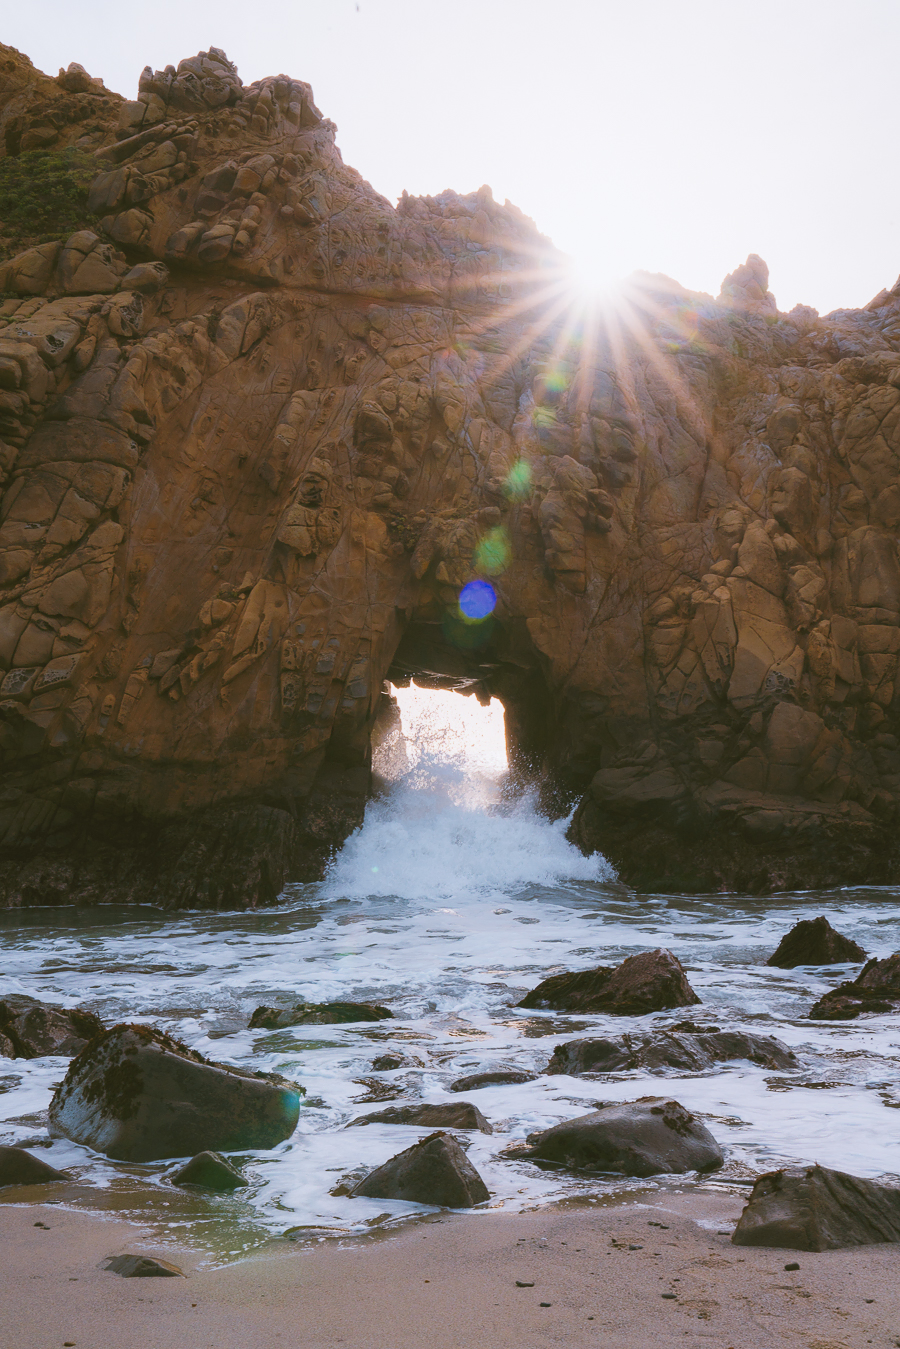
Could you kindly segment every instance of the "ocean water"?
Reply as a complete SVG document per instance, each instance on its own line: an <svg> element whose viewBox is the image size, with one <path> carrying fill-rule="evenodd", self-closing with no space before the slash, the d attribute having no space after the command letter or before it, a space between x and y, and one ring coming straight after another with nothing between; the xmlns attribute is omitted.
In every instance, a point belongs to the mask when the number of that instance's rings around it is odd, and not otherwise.
<svg viewBox="0 0 900 1349"><path fill-rule="evenodd" d="M869 1177L900 1174L900 1018L883 1014L843 1023L811 1022L806 1013L821 993L858 971L858 966L781 971L763 963L797 919L823 914L875 956L900 949L900 907L891 888L792 893L771 898L638 896L620 884L602 857L585 858L564 839L566 824L540 818L531 799L503 804L496 724L451 731L410 706L404 723L416 736L384 747L382 767L399 774L317 884L289 887L279 908L255 913L178 913L120 908L34 910L0 915L0 990L94 1010L108 1023L126 1019L159 1026L214 1059L283 1073L307 1088L297 1131L277 1148L236 1156L252 1184L231 1197L182 1192L165 1181L174 1163L119 1164L63 1139L48 1142L45 1111L67 1059L0 1060L0 1143L22 1143L75 1177L59 1203L136 1218L156 1233L207 1247L211 1258L235 1258L294 1228L299 1239L368 1231L428 1210L401 1203L331 1193L430 1131L386 1124L347 1128L352 1119L394 1102L473 1100L492 1123L494 1134L461 1134L492 1195L485 1208L511 1212L566 1198L610 1197L674 1183L567 1175L504 1159L504 1150L533 1131L607 1103L666 1093L701 1115L727 1154L722 1178L740 1180L779 1164L813 1162ZM739 1061L699 1074L624 1073L585 1078L543 1075L555 1044L583 1035L662 1027L688 1017L699 1023L776 1035L800 1057L797 1072L776 1073ZM514 1003L549 973L606 964L662 945L680 957L703 1005L640 1018L521 1011ZM246 1023L257 1004L300 1000L371 1000L390 1006L394 1021L250 1032ZM453 1095L448 1085L459 1076L502 1066L541 1073L534 1082ZM405 1054L408 1063L393 1072L375 1072L372 1059L389 1051Z"/></svg>

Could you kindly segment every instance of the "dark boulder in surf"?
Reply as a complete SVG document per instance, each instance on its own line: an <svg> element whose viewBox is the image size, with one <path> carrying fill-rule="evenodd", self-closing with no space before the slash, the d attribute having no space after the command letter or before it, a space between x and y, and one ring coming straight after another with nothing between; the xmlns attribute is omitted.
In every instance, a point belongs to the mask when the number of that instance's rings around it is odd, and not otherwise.
<svg viewBox="0 0 900 1349"><path fill-rule="evenodd" d="M119 1024L92 1042L75 1058L50 1103L50 1130L119 1160L139 1162L195 1154L206 1150L231 1151L272 1147L291 1135L298 1121L301 1089L271 1075L253 1073L209 1061L163 1032L143 1025Z"/></svg>
<svg viewBox="0 0 900 1349"><path fill-rule="evenodd" d="M267 1006L260 1006L255 1009L249 1021L249 1028L278 1029L302 1025L346 1024L357 1022L373 1022L393 1018L393 1014L388 1008L375 1004L338 1001L333 1003L317 1004L301 1002L289 1008L278 1008Z"/></svg>
<svg viewBox="0 0 900 1349"><path fill-rule="evenodd" d="M175 1185L192 1185L218 1192L229 1192L241 1187L245 1187L250 1183L243 1174L218 1152L204 1151L194 1156L183 1166L167 1177Z"/></svg>
<svg viewBox="0 0 900 1349"><path fill-rule="evenodd" d="M91 1039L103 1032L103 1024L94 1013L81 1009L68 1009L39 1001L23 995L11 994L0 999L0 1056L31 1059L48 1055L73 1056L79 1053Z"/></svg>
<svg viewBox="0 0 900 1349"><path fill-rule="evenodd" d="M507 1157L553 1163L579 1171L609 1172L641 1177L665 1173L706 1172L720 1167L724 1160L722 1150L709 1130L677 1101L663 1097L646 1097L630 1103L608 1106L528 1136L527 1146L507 1151Z"/></svg>
<svg viewBox="0 0 900 1349"><path fill-rule="evenodd" d="M532 1072L512 1069L499 1069L469 1075L455 1080L450 1085L449 1090L453 1092L463 1092L496 1085L512 1085L525 1083L536 1080L538 1075Z"/></svg>
<svg viewBox="0 0 900 1349"><path fill-rule="evenodd" d="M900 1241L900 1188L864 1179L815 1165L772 1171L757 1177L749 1199L731 1239L737 1245L815 1251Z"/></svg>
<svg viewBox="0 0 900 1349"><path fill-rule="evenodd" d="M451 1128L477 1130L487 1134L493 1133L492 1127L480 1110L470 1102L450 1102L452 1103L421 1104L389 1107L383 1110L355 1118L348 1127L373 1123L383 1123L409 1125L434 1128Z"/></svg>
<svg viewBox="0 0 900 1349"><path fill-rule="evenodd" d="M30 1185L70 1179L67 1173L59 1171L24 1149L12 1146L0 1146L0 1187Z"/></svg>
<svg viewBox="0 0 900 1349"><path fill-rule="evenodd" d="M855 980L845 982L827 993L813 1006L809 1014L812 1019L835 1020L853 1019L862 1013L893 1012L900 1006L900 951L884 959L870 959Z"/></svg>
<svg viewBox="0 0 900 1349"><path fill-rule="evenodd" d="M617 967L600 967L578 972L558 974L544 980L516 1005L525 1008L540 1008L583 1013L602 1012L621 1015L639 1015L671 1008L699 1004L700 999L691 987L681 962L669 951L661 948L629 957Z"/></svg>
<svg viewBox="0 0 900 1349"><path fill-rule="evenodd" d="M776 950L765 963L769 966L789 969L805 965L830 965L865 959L866 953L857 943L837 932L823 915L813 919L799 921L781 940Z"/></svg>
<svg viewBox="0 0 900 1349"><path fill-rule="evenodd" d="M369 1174L352 1189L351 1196L401 1200L422 1204L454 1208L467 1208L489 1199L489 1192L481 1177L452 1135L437 1132L395 1156Z"/></svg>
<svg viewBox="0 0 900 1349"><path fill-rule="evenodd" d="M692 1072L703 1071L720 1062L744 1059L770 1070L789 1071L797 1067L797 1058L788 1047L775 1038L742 1032L712 1029L691 1033L668 1031L649 1033L628 1033L622 1036L577 1039L556 1046L546 1070L548 1074L582 1075L588 1073L624 1072L639 1069L652 1071L670 1069Z"/></svg>

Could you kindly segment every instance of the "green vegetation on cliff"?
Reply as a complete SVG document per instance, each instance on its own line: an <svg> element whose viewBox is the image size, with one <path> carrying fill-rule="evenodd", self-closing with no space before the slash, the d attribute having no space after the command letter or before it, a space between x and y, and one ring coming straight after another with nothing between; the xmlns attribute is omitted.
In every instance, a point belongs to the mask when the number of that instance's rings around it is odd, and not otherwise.
<svg viewBox="0 0 900 1349"><path fill-rule="evenodd" d="M94 218L87 208L88 189L97 172L97 162L92 155L72 148L59 151L33 151L0 159L0 258L12 256L30 246L65 237L93 222Z"/></svg>

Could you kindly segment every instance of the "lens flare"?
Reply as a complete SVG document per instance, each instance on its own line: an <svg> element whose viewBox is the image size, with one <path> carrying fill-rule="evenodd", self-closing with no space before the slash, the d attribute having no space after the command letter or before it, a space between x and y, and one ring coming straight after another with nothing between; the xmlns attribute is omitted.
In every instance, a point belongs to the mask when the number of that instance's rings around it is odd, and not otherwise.
<svg viewBox="0 0 900 1349"><path fill-rule="evenodd" d="M510 468L505 481L505 491L512 500L524 500L531 492L532 474L530 465L525 460L520 460Z"/></svg>
<svg viewBox="0 0 900 1349"><path fill-rule="evenodd" d="M496 605L497 599L494 589L488 581L481 579L475 579L464 586L459 597L459 606L461 611L466 618L477 621L488 618L492 613Z"/></svg>
<svg viewBox="0 0 900 1349"><path fill-rule="evenodd" d="M478 571L488 576L502 573L509 565L511 558L511 546L507 530L502 526L497 526L489 531L480 541L475 550L475 563Z"/></svg>

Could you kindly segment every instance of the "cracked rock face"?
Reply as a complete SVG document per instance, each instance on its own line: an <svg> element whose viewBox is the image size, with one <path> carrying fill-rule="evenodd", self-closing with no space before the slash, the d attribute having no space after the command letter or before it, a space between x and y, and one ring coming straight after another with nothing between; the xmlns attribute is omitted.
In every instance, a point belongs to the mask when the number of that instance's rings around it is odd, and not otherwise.
<svg viewBox="0 0 900 1349"><path fill-rule="evenodd" d="M274 902L286 879L311 879L361 818L371 784L371 745L394 714L383 681L414 679L504 701L513 770L543 781L548 810L577 808L570 835L585 850L602 849L627 883L658 890L775 889L895 880L900 764L896 693L900 638L900 286L857 311L778 313L764 261L754 255L727 277L716 300L647 274L633 277L616 314L588 312L565 288L559 256L520 212L480 191L388 202L343 161L308 85L281 74L247 86L219 48L140 77L137 99L126 102L74 64L51 80L11 48L0 48L0 166L23 154L74 155L89 168L79 227L48 243L39 229L0 263L0 904L119 901L234 908ZM493 587L494 611L475 622L459 609L460 589L474 579Z"/></svg>

